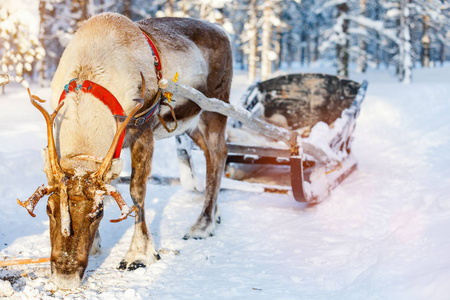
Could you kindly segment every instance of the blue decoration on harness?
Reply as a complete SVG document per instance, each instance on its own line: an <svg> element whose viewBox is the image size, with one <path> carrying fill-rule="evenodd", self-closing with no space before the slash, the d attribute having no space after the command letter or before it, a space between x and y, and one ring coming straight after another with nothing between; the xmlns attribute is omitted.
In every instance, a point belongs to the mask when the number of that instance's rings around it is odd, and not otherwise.
<svg viewBox="0 0 450 300"><path fill-rule="evenodd" d="M79 78L74 78L69 81L69 83L64 86L64 89L67 95L70 91L70 84L74 81L78 79ZM81 90L83 85L81 84L77 85L75 85L74 90L74 91ZM92 86L89 86L87 90L90 90Z"/></svg>

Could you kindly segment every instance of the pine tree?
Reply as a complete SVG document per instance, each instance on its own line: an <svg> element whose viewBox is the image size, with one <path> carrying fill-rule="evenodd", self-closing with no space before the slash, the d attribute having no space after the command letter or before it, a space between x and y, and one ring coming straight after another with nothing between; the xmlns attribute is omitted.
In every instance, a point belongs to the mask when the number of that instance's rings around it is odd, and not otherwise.
<svg viewBox="0 0 450 300"><path fill-rule="evenodd" d="M281 67L291 66L295 61L305 65L320 59L336 62L338 75L348 76L350 63L355 61L358 71L363 72L369 67L376 66L383 62L390 71L394 65L400 80L409 83L412 79L413 69L420 61L423 67L431 66L436 62L445 62L445 48L450 46L450 4L447 0L258 0L108 0L39 0L39 10L41 18L39 41L33 43L45 48L47 54L40 70L40 78L51 79L64 49L81 22L93 14L105 11L114 11L128 15L134 20L151 17L171 16L200 18L222 25L230 37L236 65L248 69L250 81L259 76L265 80ZM2 58L9 51L4 47L1 51ZM22 69L26 71L29 66L22 63ZM29 45L31 49L38 46ZM9 48L13 43L8 41Z"/></svg>

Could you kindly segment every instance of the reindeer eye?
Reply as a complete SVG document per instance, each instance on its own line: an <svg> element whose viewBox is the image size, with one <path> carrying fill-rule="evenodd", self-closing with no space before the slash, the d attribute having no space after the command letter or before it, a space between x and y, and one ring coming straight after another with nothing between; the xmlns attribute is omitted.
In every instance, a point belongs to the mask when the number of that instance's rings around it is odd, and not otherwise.
<svg viewBox="0 0 450 300"><path fill-rule="evenodd" d="M103 211L102 211L100 212L99 212L95 218L97 220L101 220L103 217Z"/></svg>
<svg viewBox="0 0 450 300"><path fill-rule="evenodd" d="M103 217L103 205L102 207L98 209L94 218L95 219L101 218L100 219Z"/></svg>

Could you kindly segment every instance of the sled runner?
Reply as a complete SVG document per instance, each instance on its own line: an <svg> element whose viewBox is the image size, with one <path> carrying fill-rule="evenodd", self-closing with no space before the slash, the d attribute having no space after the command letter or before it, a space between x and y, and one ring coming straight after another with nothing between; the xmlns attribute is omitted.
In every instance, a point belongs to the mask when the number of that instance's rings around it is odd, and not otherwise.
<svg viewBox="0 0 450 300"><path fill-rule="evenodd" d="M255 170L256 166L271 165L274 169L280 167L290 178L290 187L277 184L246 183L247 190L291 193L298 202L317 203L329 195L330 191L356 169L357 162L351 152L352 135L368 83L365 81L361 84L353 81L326 74L291 74L256 83L249 87L238 107L215 99L207 98L196 90L164 79L159 86L164 90L187 97L206 110L217 112L233 119L228 126L228 140L227 177L241 179L246 170ZM180 164L180 180L183 188L190 190L203 190L202 183L195 171L192 153L195 144L185 135L177 136L177 151ZM231 184L224 177L223 186L243 186L234 180ZM278 174L274 177L284 177Z"/></svg>

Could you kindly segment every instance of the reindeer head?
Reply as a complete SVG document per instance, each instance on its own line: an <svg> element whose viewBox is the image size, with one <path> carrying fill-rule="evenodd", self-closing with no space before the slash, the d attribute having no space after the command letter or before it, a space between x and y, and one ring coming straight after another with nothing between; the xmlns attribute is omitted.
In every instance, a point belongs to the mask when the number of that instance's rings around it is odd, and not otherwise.
<svg viewBox="0 0 450 300"><path fill-rule="evenodd" d="M98 227L103 215L103 199L105 194L114 198L121 210L121 217L110 222L118 222L124 219L133 212L137 210L134 206L130 209L115 188L108 184L109 180L107 174L112 162L113 156L121 134L131 119L142 106L142 99L134 99L138 103L122 124L117 119L117 130L111 146L104 159L98 160L99 168L95 171L90 171L71 169L63 169L59 163L53 133L53 122L64 101L59 105L51 115L37 102L45 102L29 92L31 102L44 116L47 124L48 146L47 150L49 167L47 173L49 186L40 186L27 201L23 202L17 200L18 204L26 208L31 215L35 218L34 208L44 195L49 195L47 210L50 222L51 254L51 271L53 280L59 288L68 289L77 287L80 283L88 262L88 256Z"/></svg>

